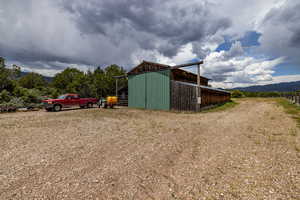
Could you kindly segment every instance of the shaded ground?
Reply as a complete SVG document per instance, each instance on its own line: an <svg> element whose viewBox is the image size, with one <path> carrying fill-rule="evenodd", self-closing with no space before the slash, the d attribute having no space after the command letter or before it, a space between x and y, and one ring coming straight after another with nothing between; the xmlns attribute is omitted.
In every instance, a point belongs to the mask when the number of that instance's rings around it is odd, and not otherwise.
<svg viewBox="0 0 300 200"><path fill-rule="evenodd" d="M188 114L152 111L123 109L105 110L94 109L88 110L75 110L57 113L39 112L0 114L0 199L141 199L300 199L300 135L295 122L273 100L253 99L242 100L236 107L224 111L195 114Z"/></svg>

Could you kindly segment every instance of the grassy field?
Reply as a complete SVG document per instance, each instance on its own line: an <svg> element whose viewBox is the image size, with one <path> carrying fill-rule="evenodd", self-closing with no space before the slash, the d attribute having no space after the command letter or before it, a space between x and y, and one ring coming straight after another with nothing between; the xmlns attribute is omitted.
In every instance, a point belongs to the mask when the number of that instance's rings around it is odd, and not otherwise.
<svg viewBox="0 0 300 200"><path fill-rule="evenodd" d="M282 98L278 98L277 101L279 105L284 106L282 107L286 110L284 111L289 114L297 121L299 127L300 125L300 107L294 104L293 104L287 100Z"/></svg>
<svg viewBox="0 0 300 200"><path fill-rule="evenodd" d="M225 103L217 106L213 108L202 111L202 113L211 112L215 112L222 111L233 108L234 107L237 105L238 105L237 100L232 100L230 101Z"/></svg>
<svg viewBox="0 0 300 200"><path fill-rule="evenodd" d="M182 113L129 109L125 108L107 109L70 110L55 113L42 111L34 112L0 114L0 199L143 199L281 199L300 199L300 136L295 117L299 115L299 108L294 107L282 99L262 99L250 98L236 100L208 112L198 113Z"/></svg>

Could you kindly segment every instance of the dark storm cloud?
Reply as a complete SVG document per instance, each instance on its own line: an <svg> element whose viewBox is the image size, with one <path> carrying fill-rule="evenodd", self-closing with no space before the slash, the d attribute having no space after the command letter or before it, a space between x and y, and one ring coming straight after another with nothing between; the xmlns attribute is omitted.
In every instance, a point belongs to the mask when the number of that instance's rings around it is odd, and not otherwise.
<svg viewBox="0 0 300 200"><path fill-rule="evenodd" d="M69 62L61 62L45 61L22 61L22 64L27 66L31 69L49 69L57 71L58 70L64 70L66 68L66 64Z"/></svg>
<svg viewBox="0 0 300 200"><path fill-rule="evenodd" d="M128 68L133 66L133 56L138 52L147 51L152 52L156 51L170 58L178 53L181 47L189 43L197 43L199 47L207 38L222 30L228 29L231 25L231 21L212 12L213 7L204 1L193 1L169 0L165 1L159 0L146 1L136 0L116 0L112 1L98 0L83 1L79 0L60 0L54 1L46 0L42 1L34 0L23 1L17 0L12 0L1 3L0 12L0 55L11 61L17 61L22 64L27 65L40 64L41 69L53 65L53 69L62 69L61 65L56 66L55 63L65 63L66 67L70 64L87 65L107 65L111 63L119 64Z"/></svg>
<svg viewBox="0 0 300 200"><path fill-rule="evenodd" d="M133 36L137 38L138 43L141 48L145 49L154 48L148 43L164 43L161 41L167 41L166 44L156 46L159 51L168 57L176 55L179 47L186 43L203 40L206 36L213 35L218 31L230 27L231 23L230 19L215 16L211 13L209 4L203 3L184 3L181 1L161 1L155 0L151 1L129 0L105 1L91 1L87 4L77 0L69 1L63 1L63 6L74 15L79 28L83 34L102 34L113 38L117 38L129 36ZM146 41L142 39L146 35L151 35L151 40ZM130 30L130 33L120 31L115 34L114 27L118 30Z"/></svg>
<svg viewBox="0 0 300 200"><path fill-rule="evenodd" d="M290 40L290 44L292 47L296 47L299 48L300 46L300 28L297 30L295 30L293 35Z"/></svg>
<svg viewBox="0 0 300 200"><path fill-rule="evenodd" d="M300 8L300 4L299 2L288 0L290 1L286 1L285 4L279 7L271 9L267 14L264 19L264 22L271 22L275 24L281 24L282 26L282 22L288 22L290 23L297 22L300 18L299 19L300 16L298 12Z"/></svg>
<svg viewBox="0 0 300 200"><path fill-rule="evenodd" d="M142 1L138 0L130 1L89 1L89 3L84 2L74 0L70 1L63 1L63 5L65 9L77 15L77 22L83 32L88 33L96 33L109 34L108 24L110 26L116 24L126 24L126 19L136 22L134 24L138 28L142 26L147 26L151 25L151 21L147 21L147 16L151 15L150 7L152 7L155 3L155 1ZM143 10L143 12L139 12L139 10Z"/></svg>
<svg viewBox="0 0 300 200"><path fill-rule="evenodd" d="M222 82L226 80L228 76L223 74L217 75L219 74L212 74L206 73L205 76L210 78L212 80L216 82Z"/></svg>
<svg viewBox="0 0 300 200"><path fill-rule="evenodd" d="M274 25L283 26L287 28L292 34L290 37L289 41L289 45L292 46L299 47L300 45L300 35L299 37L300 31L300 26L299 28L300 22L300 14L299 12L300 8L300 4L299 2L295 3L294 1L287 1L287 3L283 6L279 8L273 9L267 14L263 22L267 24L270 23Z"/></svg>
<svg viewBox="0 0 300 200"><path fill-rule="evenodd" d="M0 56L5 57L8 61L10 60L17 61L25 65L41 62L41 67L43 67L43 63L59 62L64 63L70 63L87 64L90 62L83 56L77 56L71 53L74 46L68 45L71 43L69 38L72 33L65 31L71 26L67 22L66 24L65 15L59 13L52 2L44 1L29 0L27 1L12 0L1 3L0 12ZM55 64L52 69L56 69Z"/></svg>
<svg viewBox="0 0 300 200"><path fill-rule="evenodd" d="M88 65L89 63L79 58L74 57L60 56L61 55L55 53L55 51L51 52L45 52L41 49L35 48L28 46L24 48L13 49L8 46L0 44L0 55L5 58L11 60L18 60L24 63L25 64L36 62L43 62L48 63L52 62L71 63L75 63L79 64ZM54 65L54 69L56 69Z"/></svg>
<svg viewBox="0 0 300 200"><path fill-rule="evenodd" d="M262 38L261 37L263 51L273 56L285 56L291 59L292 62L299 64L300 62L300 54L298 50L300 46L300 11L300 2L296 1L288 0L282 5L269 11L262 22L261 29L263 33Z"/></svg>

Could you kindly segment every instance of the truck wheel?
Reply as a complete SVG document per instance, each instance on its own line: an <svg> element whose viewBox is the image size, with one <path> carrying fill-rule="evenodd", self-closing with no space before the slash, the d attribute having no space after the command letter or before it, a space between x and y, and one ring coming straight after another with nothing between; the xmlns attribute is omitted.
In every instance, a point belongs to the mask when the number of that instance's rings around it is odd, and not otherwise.
<svg viewBox="0 0 300 200"><path fill-rule="evenodd" d="M83 109L86 107L83 105L81 105L80 108Z"/></svg>
<svg viewBox="0 0 300 200"><path fill-rule="evenodd" d="M56 112L61 111L61 105L57 104L58 105L54 105L53 110Z"/></svg>
<svg viewBox="0 0 300 200"><path fill-rule="evenodd" d="M88 103L87 106L87 108L92 108L93 106L93 104L92 103Z"/></svg>

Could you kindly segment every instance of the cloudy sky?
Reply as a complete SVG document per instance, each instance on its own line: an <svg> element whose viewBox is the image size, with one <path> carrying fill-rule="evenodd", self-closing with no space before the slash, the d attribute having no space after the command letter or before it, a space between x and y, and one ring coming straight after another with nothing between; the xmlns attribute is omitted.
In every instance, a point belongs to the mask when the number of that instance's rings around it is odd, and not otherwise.
<svg viewBox="0 0 300 200"><path fill-rule="evenodd" d="M217 87L227 87L300 80L300 0L191 0L187 1L179 0L94 0L0 0L0 56L4 57L9 65L14 64L21 66L24 71L32 71L51 76L69 66L75 67L83 70L93 69L97 66L106 66L110 64L117 64L129 70L143 60L172 65L203 59L205 64L201 68L201 74L213 79L213 85Z"/></svg>

